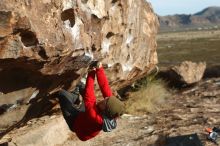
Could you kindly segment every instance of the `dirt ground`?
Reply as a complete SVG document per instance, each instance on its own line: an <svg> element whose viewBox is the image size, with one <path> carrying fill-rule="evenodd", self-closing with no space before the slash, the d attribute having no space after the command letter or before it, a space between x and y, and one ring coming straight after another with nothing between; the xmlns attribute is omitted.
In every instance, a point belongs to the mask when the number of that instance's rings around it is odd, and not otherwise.
<svg viewBox="0 0 220 146"><path fill-rule="evenodd" d="M208 127L212 128L214 127L220 127L220 78L216 78L203 81L193 87L182 90L183 91L174 92L172 96L166 100L164 105L160 105L160 111L155 113L145 113L141 116L129 115L126 114L118 119L118 128L112 132L108 133L101 132L97 137L85 142L80 141L74 134L69 131L59 111L49 116L44 116L40 118L31 120L24 126L18 129L16 129L4 136L1 140L7 142L9 146L31 145L36 146L34 145L79 146L104 146L102 145L111 146L135 146L139 145L144 146L162 146L161 142L167 137L172 137L197 133L204 146L214 146L215 144L207 140L207 134L204 129Z"/></svg>

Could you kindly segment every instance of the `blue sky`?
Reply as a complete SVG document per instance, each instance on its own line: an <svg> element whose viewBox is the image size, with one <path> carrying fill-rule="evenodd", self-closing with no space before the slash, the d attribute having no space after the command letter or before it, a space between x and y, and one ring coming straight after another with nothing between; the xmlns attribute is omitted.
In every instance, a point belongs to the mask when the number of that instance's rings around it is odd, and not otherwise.
<svg viewBox="0 0 220 146"><path fill-rule="evenodd" d="M162 16L172 14L170 15L177 14L193 14L200 11L205 8L211 6L220 6L220 0L146 0L151 3L153 7L155 13Z"/></svg>

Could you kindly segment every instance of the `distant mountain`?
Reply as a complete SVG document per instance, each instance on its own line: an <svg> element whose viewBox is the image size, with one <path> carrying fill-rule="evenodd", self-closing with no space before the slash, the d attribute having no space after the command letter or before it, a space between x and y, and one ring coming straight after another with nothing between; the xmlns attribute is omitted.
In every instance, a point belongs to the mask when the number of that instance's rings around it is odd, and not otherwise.
<svg viewBox="0 0 220 146"><path fill-rule="evenodd" d="M158 16L159 17L160 27L160 31L169 31L189 29L214 29L220 28L220 7L209 7L199 12L192 15L188 15L184 14L178 15Z"/></svg>

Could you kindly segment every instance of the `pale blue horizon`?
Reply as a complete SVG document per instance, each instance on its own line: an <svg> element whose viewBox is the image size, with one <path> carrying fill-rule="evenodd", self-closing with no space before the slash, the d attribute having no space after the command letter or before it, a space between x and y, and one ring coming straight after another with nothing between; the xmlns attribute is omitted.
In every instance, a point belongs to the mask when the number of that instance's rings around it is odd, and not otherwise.
<svg viewBox="0 0 220 146"><path fill-rule="evenodd" d="M155 13L161 16L169 15L180 14L194 14L208 7L216 6L220 6L220 0L146 0L151 3L152 6Z"/></svg>

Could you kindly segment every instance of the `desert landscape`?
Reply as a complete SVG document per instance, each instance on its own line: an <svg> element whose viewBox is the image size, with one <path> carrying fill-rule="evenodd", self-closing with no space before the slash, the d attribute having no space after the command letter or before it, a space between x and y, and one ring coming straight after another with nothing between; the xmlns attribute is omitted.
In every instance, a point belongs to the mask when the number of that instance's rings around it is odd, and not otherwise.
<svg viewBox="0 0 220 146"><path fill-rule="evenodd" d="M129 105L128 112L119 119L118 129L111 133L104 133L90 141L86 142L79 141L67 128L61 114L57 108L54 108L50 114L37 118L31 120L20 128L10 132L1 139L4 141L10 141L13 136L13 141L19 145L29 145L30 143L28 139L39 141L47 136L55 142L65 146L73 145L110 145L118 146L125 145L137 145L160 146L160 141L167 137L177 136L197 133L200 139L205 146L211 146L215 144L207 140L207 133L204 128L210 127L219 126L220 122L219 116L220 110L220 82L219 73L213 73L219 76L210 76L204 77L196 84L180 88L168 87L166 83L170 79L161 80L161 77L154 77L150 83L141 83L148 78L141 79L137 84L139 83L141 87L134 91L131 88L127 93L125 103L134 100L130 103L137 103L137 105ZM211 42L219 40L220 30L213 30L211 31L198 31L170 33L166 33L158 34L158 54L160 62L159 65L163 72L170 69L169 68L180 63L186 59L195 62L201 61L203 62L207 62L207 68L219 65L217 60L219 59L218 46ZM193 45L193 49L197 52L193 55L190 50L189 40L195 40L195 45ZM175 47L179 45L179 43L187 47L182 50L179 47L179 51L175 53ZM207 52L198 56L197 55L200 51L200 46L208 47L202 50ZM52 124L56 121L60 127L58 129L64 130L58 132L56 127ZM213 49L214 56L204 55L208 52ZM178 57L180 52L185 52L184 54L187 58ZM197 41L201 39L205 39L206 41L199 42ZM50 129L46 135L44 130ZM215 48L209 48L208 46L215 46ZM172 45L167 43L172 41ZM171 49L169 51L165 51L165 49ZM212 72L216 69L212 67ZM205 36L200 34L206 34ZM201 44L207 44L207 46Z"/></svg>

